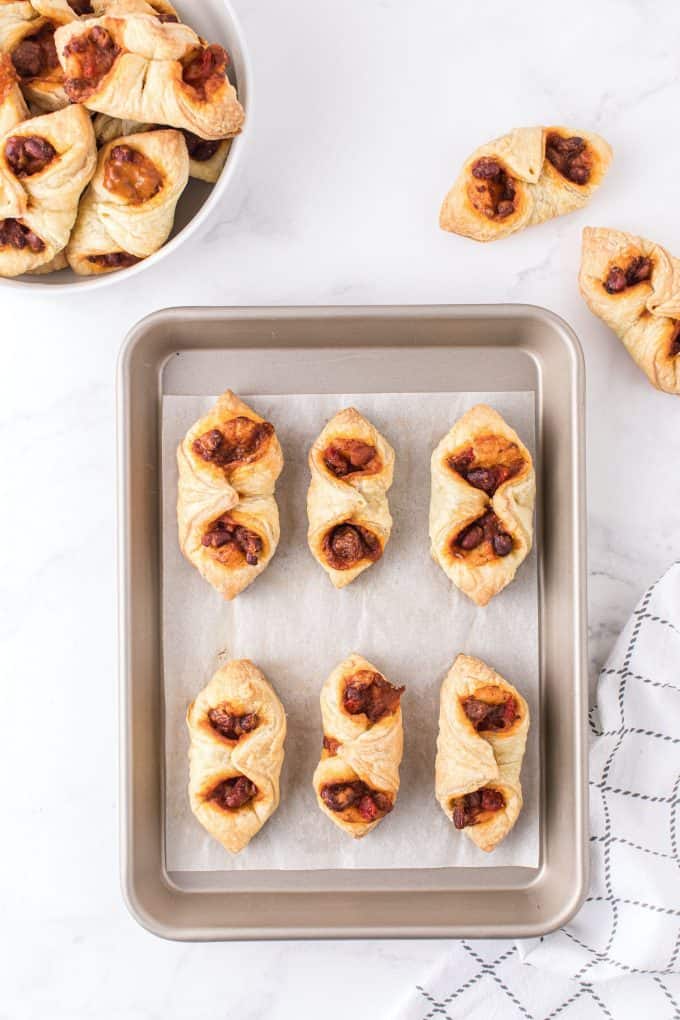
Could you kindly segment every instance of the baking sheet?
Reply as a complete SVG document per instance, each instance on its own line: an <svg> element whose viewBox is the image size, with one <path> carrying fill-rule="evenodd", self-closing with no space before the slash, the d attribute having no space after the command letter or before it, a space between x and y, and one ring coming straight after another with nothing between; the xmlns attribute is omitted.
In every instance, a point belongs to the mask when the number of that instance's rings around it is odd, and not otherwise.
<svg viewBox="0 0 680 1020"><path fill-rule="evenodd" d="M481 610L455 589L429 555L428 522L431 450L456 419L476 402L490 403L509 421L535 456L534 393L495 393L241 396L276 426L287 461L276 490L281 519L281 539L276 556L262 575L232 603L224 602L181 555L176 538L176 447L189 427L213 405L215 397L163 396L162 409L163 533L163 672L165 711L166 866L169 871L250 869L409 868L516 866L539 866L538 635L538 586L535 548L525 562L512 585ZM188 739L184 716L188 704L223 661L250 657L274 684L289 716L279 809L241 855L231 856L205 832L192 815L186 795ZM484 854L446 820L434 798L433 779L440 682L459 651L481 657L519 687L528 700L533 717L522 774L525 805L514 831L492 855ZM331 669L353 651L361 652L394 682L408 688L402 699L405 733L400 792L395 810L362 841L351 840L318 810L310 781L322 747L319 690ZM327 419L340 409L353 404L383 432L396 450L395 480L388 497L395 524L384 557L343 591L336 591L306 547L307 451Z"/></svg>

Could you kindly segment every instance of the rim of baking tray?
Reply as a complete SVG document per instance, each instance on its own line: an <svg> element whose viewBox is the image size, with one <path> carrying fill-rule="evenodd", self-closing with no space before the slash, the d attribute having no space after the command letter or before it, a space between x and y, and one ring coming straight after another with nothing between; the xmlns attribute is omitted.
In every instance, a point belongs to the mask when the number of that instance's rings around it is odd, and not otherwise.
<svg viewBox="0 0 680 1020"><path fill-rule="evenodd" d="M227 161L217 182L201 207L188 223L156 252L137 264L122 271L91 277L82 277L62 282L45 283L21 278L0 278L0 287L11 288L29 293L53 294L76 291L91 290L129 280L168 256L178 248L202 225L215 209L234 176L251 128L254 107L252 66L241 24L228 0L221 0L229 27L228 49L236 65L239 96L245 99L247 117L245 130L234 138Z"/></svg>

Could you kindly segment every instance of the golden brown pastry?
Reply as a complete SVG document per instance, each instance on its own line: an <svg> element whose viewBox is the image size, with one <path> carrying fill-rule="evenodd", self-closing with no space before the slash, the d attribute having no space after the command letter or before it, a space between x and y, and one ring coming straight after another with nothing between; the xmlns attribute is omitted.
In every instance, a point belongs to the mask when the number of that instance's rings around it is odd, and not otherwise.
<svg viewBox="0 0 680 1020"><path fill-rule="evenodd" d="M680 394L680 261L659 245L628 233L604 228L585 228L579 282L581 291L589 307L617 334L632 357L657 389L673 394Z"/></svg>
<svg viewBox="0 0 680 1020"><path fill-rule="evenodd" d="M321 710L324 736L321 759L314 773L313 782L319 807L340 828L354 838L362 837L379 823L394 807L399 789L399 768L403 751L403 730L400 700L404 688L395 687L369 662L360 655L353 654L330 673L321 691Z"/></svg>
<svg viewBox="0 0 680 1020"><path fill-rule="evenodd" d="M284 756L286 729L286 714L274 690L261 671L250 660L232 660L218 670L188 709L187 720L191 742L189 755L190 767L189 794L192 811L202 826L230 852L237 853L243 849L277 809L279 802L279 778Z"/></svg>
<svg viewBox="0 0 680 1020"><path fill-rule="evenodd" d="M19 123L30 116L29 111L20 88L17 75L9 55L0 53L0 138Z"/></svg>
<svg viewBox="0 0 680 1020"><path fill-rule="evenodd" d="M431 476L432 482L429 530L432 556L456 586L478 605L484 606L513 580L517 570L531 549L533 532L533 512L535 496L535 475L531 455L515 432L495 410L485 405L476 405L461 417L439 443L431 457Z"/></svg>
<svg viewBox="0 0 680 1020"><path fill-rule="evenodd" d="M82 22L73 22L58 29L55 37L57 53L64 71L66 92L72 102L84 103L89 109L123 119L170 126L190 131L205 139L220 139L233 136L241 130L245 114L227 77L228 55L221 46L204 44L192 30L183 24L162 21L154 15L132 14L124 16L107 16Z"/></svg>
<svg viewBox="0 0 680 1020"><path fill-rule="evenodd" d="M230 600L240 593L265 569L275 552L280 535L278 509L273 495L277 479L283 467L283 455L274 427L229 390L218 399L212 411L193 425L178 448L179 485L177 510L180 548L187 558L223 597Z"/></svg>
<svg viewBox="0 0 680 1020"><path fill-rule="evenodd" d="M9 55L21 82L24 94L31 107L40 112L50 112L68 106L68 98L64 89L63 73L57 57L54 39L57 22L39 15L38 11L29 3L16 2L0 3L0 51Z"/></svg>
<svg viewBox="0 0 680 1020"><path fill-rule="evenodd" d="M392 483L394 463L394 451L377 429L354 408L348 408L337 413L327 424L311 448L309 456L311 479L307 500L309 525L308 541L311 552L326 572L336 588L343 588L381 557L391 533L392 522L386 494Z"/></svg>
<svg viewBox="0 0 680 1020"><path fill-rule="evenodd" d="M519 128L478 148L467 160L460 175L444 200L440 214L440 228L481 241L490 241L507 236L523 228L578 209L585 205L604 178L612 158L611 146L598 135L558 126Z"/></svg>
<svg viewBox="0 0 680 1020"><path fill-rule="evenodd" d="M444 813L483 851L493 851L515 825L523 803L520 775L530 721L527 703L513 686L479 659L459 654L442 684L435 775L435 793Z"/></svg>
<svg viewBox="0 0 680 1020"><path fill-rule="evenodd" d="M90 118L82 108L70 107L53 113L23 121L0 138L0 276L14 276L33 271L52 261L66 246L76 217L80 195L92 176L96 163L96 146Z"/></svg>
<svg viewBox="0 0 680 1020"><path fill-rule="evenodd" d="M83 199L66 254L72 269L80 275L98 275L128 267L157 251L166 241L172 229L177 203L188 181L188 157L181 131L160 130L122 137L103 147L99 153L97 167L91 185Z"/></svg>

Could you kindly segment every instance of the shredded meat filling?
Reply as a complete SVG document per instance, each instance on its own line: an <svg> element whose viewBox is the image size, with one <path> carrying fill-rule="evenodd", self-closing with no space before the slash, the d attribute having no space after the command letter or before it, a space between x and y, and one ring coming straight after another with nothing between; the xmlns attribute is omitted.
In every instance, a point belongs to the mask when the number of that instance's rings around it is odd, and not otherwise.
<svg viewBox="0 0 680 1020"><path fill-rule="evenodd" d="M117 145L112 148L107 158L104 175L104 185L111 192L125 199L133 205L140 205L154 197L162 187L163 178L155 164L141 152L128 145Z"/></svg>
<svg viewBox="0 0 680 1020"><path fill-rule="evenodd" d="M209 710L208 718L211 725L216 731L229 740L237 740L243 735L253 731L259 725L259 717L255 712L241 715L232 714L226 707L222 706Z"/></svg>
<svg viewBox="0 0 680 1020"><path fill-rule="evenodd" d="M256 422L244 416L238 416L219 428L212 429L195 440L192 445L193 451L204 460L212 463L219 467L225 467L236 462L247 463L252 462L259 454L267 439L274 434L274 426L267 422Z"/></svg>
<svg viewBox="0 0 680 1020"><path fill-rule="evenodd" d="M361 670L346 681L343 696L343 704L346 711L353 715L364 713L371 723L375 723L386 715L395 713L398 709L401 695L404 691L405 687L395 687L390 683L379 673L367 670Z"/></svg>
<svg viewBox="0 0 680 1020"><path fill-rule="evenodd" d="M491 157L480 157L472 166L472 175L475 181L469 185L468 192L471 200L476 209L491 219L503 219L515 212L515 203L516 191L514 179L508 175L499 162Z"/></svg>
<svg viewBox="0 0 680 1020"><path fill-rule="evenodd" d="M94 92L103 78L111 69L120 51L113 39L107 31L98 25L81 35L73 38L64 49L64 55L69 58L77 71L65 79L64 88L71 102L82 102Z"/></svg>
<svg viewBox="0 0 680 1020"><path fill-rule="evenodd" d="M55 26L50 23L45 25L34 35L26 37L19 42L12 52L12 61L19 78L28 79L46 76L59 66L54 39Z"/></svg>
<svg viewBox="0 0 680 1020"><path fill-rule="evenodd" d="M378 538L371 532L362 526L351 524L342 524L331 529L326 535L323 541L324 554L329 565L334 569L340 570L349 569L362 560L367 559L375 561L381 557L382 551Z"/></svg>
<svg viewBox="0 0 680 1020"><path fill-rule="evenodd" d="M128 268L138 263L142 259L123 251L117 252L88 256L87 261L94 265L100 266L106 268L117 269Z"/></svg>
<svg viewBox="0 0 680 1020"><path fill-rule="evenodd" d="M508 464L484 465L477 464L473 448L469 448L462 453L449 459L449 466L475 488L482 490L489 496L493 496L499 486L518 474L522 470L523 460L519 457L514 461Z"/></svg>
<svg viewBox="0 0 680 1020"><path fill-rule="evenodd" d="M245 776L242 775L225 780L216 786L210 795L209 799L214 801L222 808L226 810L236 810L242 807L254 798L258 792L257 786Z"/></svg>
<svg viewBox="0 0 680 1020"><path fill-rule="evenodd" d="M323 456L324 462L329 471L338 477L343 477L355 473L376 473L380 468L380 461L374 446L361 440L340 438L333 441L324 451Z"/></svg>
<svg viewBox="0 0 680 1020"><path fill-rule="evenodd" d="M194 55L183 67L183 82L195 92L200 99L206 100L215 89L224 82L229 61L228 53L219 45L211 45L204 48Z"/></svg>
<svg viewBox="0 0 680 1020"><path fill-rule="evenodd" d="M190 158L198 162L206 162L214 156L220 145L220 141L202 139L197 135L187 130L182 130L186 143Z"/></svg>
<svg viewBox="0 0 680 1020"><path fill-rule="evenodd" d="M652 268L652 263L650 259L642 256L635 256L626 269L616 265L612 266L604 283L605 290L610 294L620 293L633 286L650 279Z"/></svg>
<svg viewBox="0 0 680 1020"><path fill-rule="evenodd" d="M217 550L220 561L227 564L245 557L246 562L252 566L257 565L263 548L262 539L254 532L243 526L236 523L228 514L224 514L212 523L210 527L204 534L202 540L202 546Z"/></svg>
<svg viewBox="0 0 680 1020"><path fill-rule="evenodd" d="M20 178L32 176L42 171L57 155L56 151L49 141L38 136L25 136L17 135L9 138L5 144L4 152L5 158L13 173Z"/></svg>
<svg viewBox="0 0 680 1020"><path fill-rule="evenodd" d="M496 812L505 808L505 800L503 795L500 791L489 788L484 788L455 799L453 806L453 821L456 829L463 829L469 826L477 824L482 814L486 812Z"/></svg>
<svg viewBox="0 0 680 1020"><path fill-rule="evenodd" d="M28 247L30 251L37 254L45 250L45 242L29 228L19 220L14 218L8 218L0 221L0 247L11 247L17 250L22 250Z"/></svg>
<svg viewBox="0 0 680 1020"><path fill-rule="evenodd" d="M393 806L391 798L386 794L371 789L367 784L360 780L323 785L320 792L321 798L331 811L339 813L353 807L357 809L359 816L366 821L373 821L383 816L391 811Z"/></svg>
<svg viewBox="0 0 680 1020"><path fill-rule="evenodd" d="M493 731L506 729L514 723L518 716L518 708L516 699L512 696L497 704L491 704L480 699L470 696L462 702L464 712L473 725L476 731Z"/></svg>
<svg viewBox="0 0 680 1020"><path fill-rule="evenodd" d="M581 185L588 183L592 170L592 158L586 142L583 138L576 136L564 138L553 132L548 138L546 144L546 157L562 176L574 183Z"/></svg>
<svg viewBox="0 0 680 1020"><path fill-rule="evenodd" d="M454 546L466 553L478 548L485 541L490 542L493 552L500 557L506 556L513 550L513 541L511 536L504 531L498 518L493 511L489 511L466 528L454 539Z"/></svg>

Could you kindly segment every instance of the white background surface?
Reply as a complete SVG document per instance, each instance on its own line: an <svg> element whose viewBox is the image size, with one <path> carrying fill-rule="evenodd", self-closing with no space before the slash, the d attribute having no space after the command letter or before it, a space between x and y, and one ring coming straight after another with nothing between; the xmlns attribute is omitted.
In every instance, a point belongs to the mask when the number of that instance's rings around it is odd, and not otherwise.
<svg viewBox="0 0 680 1020"><path fill-rule="evenodd" d="M2 437L0 670L4 697L0 722L3 804L0 1018L90 1020L313 1016L340 1020L348 1015L382 1016L406 985L418 982L443 945L423 942L278 945L172 945L140 930L122 905L118 884L113 379L118 346L129 327L147 312L171 304L383 303L526 301L547 306L566 317L581 337L587 361L591 664L597 668L644 587L678 555L680 400L654 392L613 335L586 310L576 286L581 226L608 225L643 233L680 255L676 123L680 89L678 65L680 18L673 0L573 0L570 4L465 0L294 0L289 4L236 0L254 62L256 102L240 192L186 248L133 281L87 295L60 297L1 291L0 423ZM488 247L441 233L436 226L438 205L465 156L480 143L516 125L554 122L602 131L615 148L610 176L587 210Z"/></svg>

